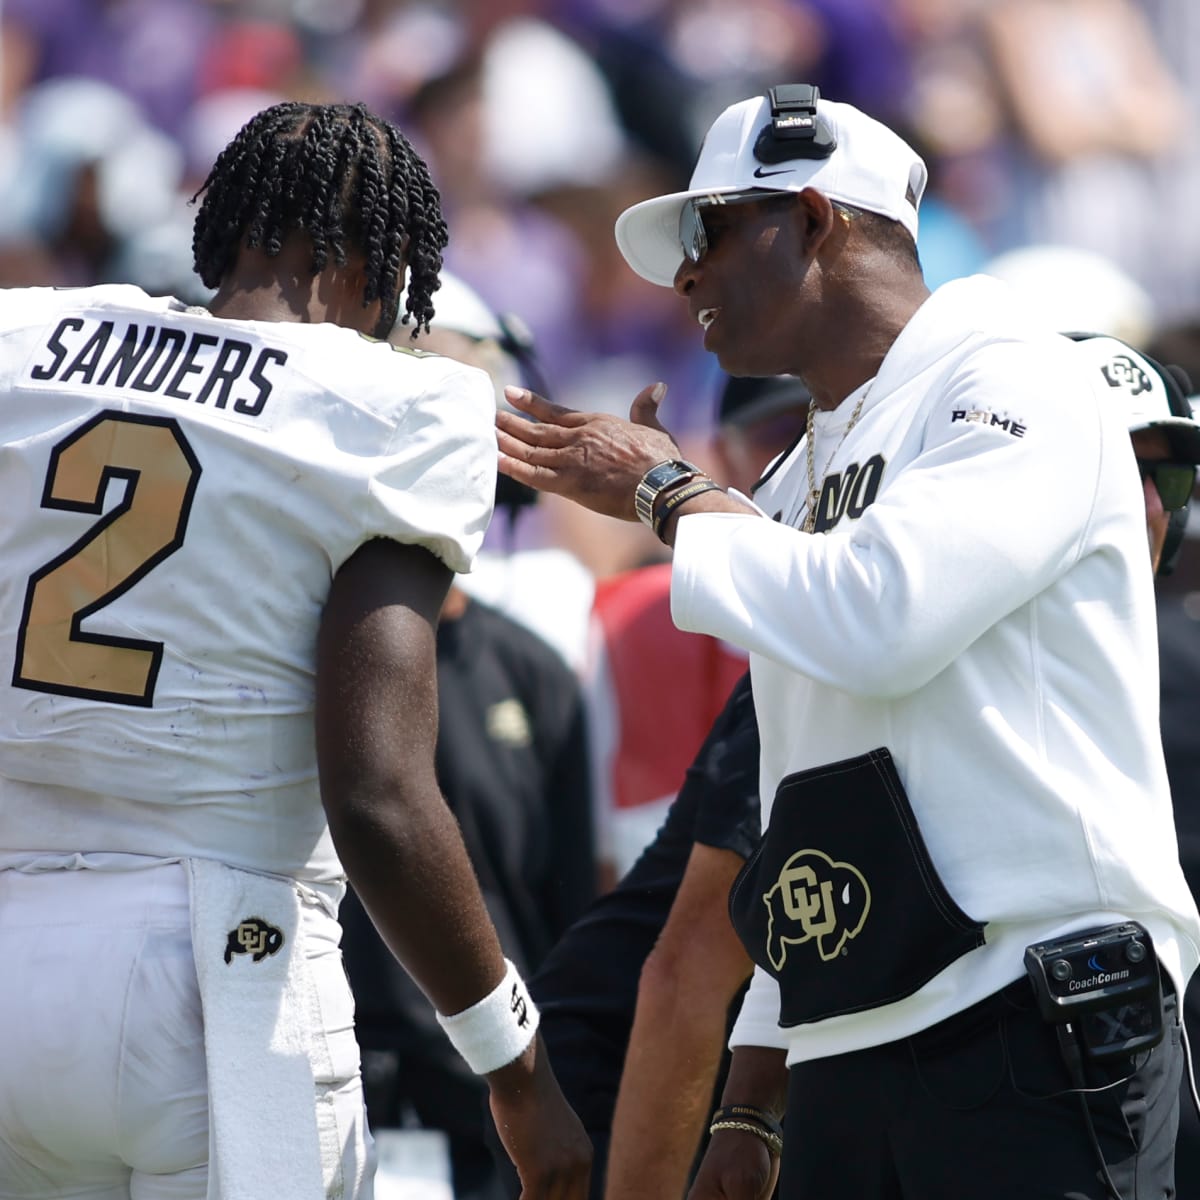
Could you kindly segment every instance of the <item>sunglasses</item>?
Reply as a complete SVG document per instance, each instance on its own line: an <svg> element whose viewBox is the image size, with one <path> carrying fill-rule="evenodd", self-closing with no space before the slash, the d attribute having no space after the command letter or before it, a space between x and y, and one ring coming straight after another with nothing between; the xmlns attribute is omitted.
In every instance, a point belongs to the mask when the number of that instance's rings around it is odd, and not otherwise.
<svg viewBox="0 0 1200 1200"><path fill-rule="evenodd" d="M711 240L704 224L703 214L705 209L756 202L791 199L796 193L784 191L760 189L753 189L746 191L692 197L685 201L680 213L678 235L684 255L691 263L698 263L710 247Z"/></svg>
<svg viewBox="0 0 1200 1200"><path fill-rule="evenodd" d="M684 202L679 219L679 240L685 257L693 263L698 263L714 241L704 225L703 212L707 208L755 202L790 201L797 193L790 191L752 189L747 191L693 197ZM851 221L863 211L839 201L833 201L832 205L835 211L847 221Z"/></svg>
<svg viewBox="0 0 1200 1200"><path fill-rule="evenodd" d="M1152 478L1165 511L1174 511L1186 506L1195 485L1196 475L1196 465L1171 461L1137 459L1142 479Z"/></svg>

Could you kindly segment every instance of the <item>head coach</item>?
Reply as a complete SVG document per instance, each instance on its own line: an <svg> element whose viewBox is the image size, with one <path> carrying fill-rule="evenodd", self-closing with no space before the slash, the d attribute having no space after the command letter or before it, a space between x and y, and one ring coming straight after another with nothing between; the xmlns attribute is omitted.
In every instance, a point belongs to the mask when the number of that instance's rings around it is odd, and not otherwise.
<svg viewBox="0 0 1200 1200"><path fill-rule="evenodd" d="M760 737L764 840L730 891L730 914L757 969L732 1038L734 1061L692 1198L767 1196L778 1169L780 1196L878 1200L1170 1196L1181 1053L1177 999L1197 962L1200 922L1180 867L1159 734L1154 604L1140 478L1126 425L1070 341L1033 321L1002 282L974 276L927 291L915 247L926 166L897 135L853 107L824 100L808 85L787 85L728 107L709 128L687 191L640 202L618 218L616 239L632 269L686 301L720 367L734 375L796 374L813 395L807 434L747 498L721 488L685 460L657 416L661 384L637 395L628 420L560 408L520 390L509 394L522 415L498 415L502 471L618 518L645 520L673 550L671 602L675 624L739 643L749 651ZM686 704L663 679L661 704Z"/></svg>

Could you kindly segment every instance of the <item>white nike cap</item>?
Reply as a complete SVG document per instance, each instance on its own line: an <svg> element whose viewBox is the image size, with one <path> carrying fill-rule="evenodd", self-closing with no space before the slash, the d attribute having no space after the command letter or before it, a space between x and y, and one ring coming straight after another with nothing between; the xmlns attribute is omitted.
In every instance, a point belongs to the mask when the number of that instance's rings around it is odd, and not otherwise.
<svg viewBox="0 0 1200 1200"><path fill-rule="evenodd" d="M1121 340L1105 336L1082 337L1077 344L1086 361L1101 375L1114 400L1121 404L1130 432L1161 428L1170 442L1172 455L1180 462L1200 463L1200 424L1189 415L1191 410L1182 382L1155 360L1138 352Z"/></svg>
<svg viewBox="0 0 1200 1200"><path fill-rule="evenodd" d="M689 198L759 189L767 191L799 191L812 186L833 200L899 221L916 240L918 229L918 207L927 182L927 167L918 154L892 130L850 105L820 99L812 88L816 106L815 139L835 144L826 157L807 156L814 138L803 141L786 132L787 126L813 121L784 108L773 111L771 94L741 101L724 110L707 132L687 191L653 198L630 207L617 218L615 231L618 247L632 269L651 283L670 287L684 255L679 236L679 221L684 204ZM799 86L771 90L775 94L800 92ZM789 148L806 152L789 158Z"/></svg>

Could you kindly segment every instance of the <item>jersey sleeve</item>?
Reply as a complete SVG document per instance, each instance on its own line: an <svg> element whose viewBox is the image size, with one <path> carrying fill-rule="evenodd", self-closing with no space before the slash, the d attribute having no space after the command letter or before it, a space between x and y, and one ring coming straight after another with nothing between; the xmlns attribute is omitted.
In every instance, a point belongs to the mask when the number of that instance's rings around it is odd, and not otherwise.
<svg viewBox="0 0 1200 1200"><path fill-rule="evenodd" d="M379 536L426 547L456 573L469 571L490 520L494 504L498 456L494 425L494 390L486 373L445 359L429 360L424 366L425 385L404 408L382 455L374 462L360 500L357 540L347 541L335 557L334 570L362 544Z"/></svg>

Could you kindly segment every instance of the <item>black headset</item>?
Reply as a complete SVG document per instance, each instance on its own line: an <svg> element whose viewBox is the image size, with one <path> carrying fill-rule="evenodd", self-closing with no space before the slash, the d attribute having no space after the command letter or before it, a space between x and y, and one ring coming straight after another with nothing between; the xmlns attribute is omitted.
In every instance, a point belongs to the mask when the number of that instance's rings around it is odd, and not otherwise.
<svg viewBox="0 0 1200 1200"><path fill-rule="evenodd" d="M1192 391L1192 384L1185 370L1176 364L1162 364L1142 351L1129 348L1153 368L1162 381L1166 392L1169 409L1172 415L1192 420L1193 416L1188 397ZM1182 551L1191 503L1169 513L1168 524L1157 576L1164 577L1171 574L1177 566ZM1095 337L1110 337L1110 335L1085 332L1071 332L1066 335L1075 341L1085 341ZM1111 338L1118 343L1122 339Z"/></svg>
<svg viewBox="0 0 1200 1200"><path fill-rule="evenodd" d="M826 121L818 116L819 88L808 84L789 84L772 87L767 92L771 107L771 122L760 132L754 147L754 157L765 165L800 159L825 159L836 149L837 142L833 131Z"/></svg>

